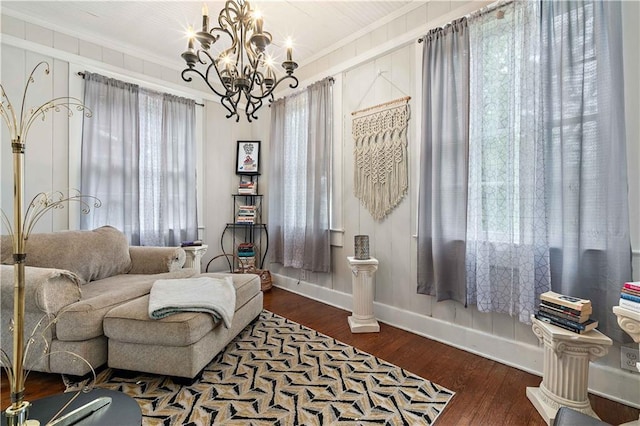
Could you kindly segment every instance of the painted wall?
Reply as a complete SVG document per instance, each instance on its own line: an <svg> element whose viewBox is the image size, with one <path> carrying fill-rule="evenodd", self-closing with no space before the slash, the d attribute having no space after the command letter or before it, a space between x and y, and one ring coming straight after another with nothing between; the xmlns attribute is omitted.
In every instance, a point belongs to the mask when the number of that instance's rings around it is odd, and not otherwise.
<svg viewBox="0 0 640 426"><path fill-rule="evenodd" d="M338 178L334 185L334 221L332 258L334 269L332 274L311 274L279 268L275 263L269 265L276 278L275 284L340 307L351 309L351 274L345 258L353 253L353 235L368 234L371 238L371 253L381 262L376 277L375 313L380 320L538 374L542 369L542 353L528 325L517 322L505 315L487 314L448 301L436 303L428 296L416 294L416 217L419 144L419 100L421 48L415 41L429 29L446 23L489 2L455 1L430 1L357 39L349 40L332 52L323 52L299 69L300 87L330 75L335 77L336 109L335 168ZM37 92L42 98L77 93L81 85L73 71L80 66L95 72L105 71L202 99L206 104L201 131L199 176L202 237L210 245L203 264L220 252L219 239L225 224L232 219L231 193L235 191L237 178L233 172L237 139L263 140L262 165L268 164L269 116L266 109L252 125L225 119L221 106L212 101L207 92L183 85L178 70L158 65L150 60L84 41L6 16L2 16L1 78L12 99L17 99L28 72L39 60L46 59L53 65L53 79ZM384 221L376 222L352 195L353 158L350 120L352 111L405 96L411 96L412 117L408 134L410 163L409 195ZM77 126L61 115L33 127L28 139L38 146L27 151L27 193L65 188L77 180ZM636 165L640 157L639 83L634 77L640 73L637 47L640 43L640 33L636 23L640 18L640 3L624 2L625 57L627 128L629 147L631 219L640 216L640 177ZM590 387L594 392L637 406L640 402L639 376L619 369L619 348L614 346L607 357L598 361L590 375ZM2 183L1 204L6 211L11 202L11 163L6 132L3 128L0 156ZM74 228L74 217L60 210L45 218L38 226L39 232ZM632 241L634 249L640 247L640 225L632 220ZM260 190L266 195L268 175L261 175ZM634 265L638 267L638 256L634 256Z"/></svg>

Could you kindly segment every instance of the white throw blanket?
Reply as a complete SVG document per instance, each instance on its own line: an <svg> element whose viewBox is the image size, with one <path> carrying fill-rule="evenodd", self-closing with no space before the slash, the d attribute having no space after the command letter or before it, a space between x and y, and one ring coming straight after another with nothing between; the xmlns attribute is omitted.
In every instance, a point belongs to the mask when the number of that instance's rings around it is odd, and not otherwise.
<svg viewBox="0 0 640 426"><path fill-rule="evenodd" d="M222 320L226 327L230 328L235 310L236 295L231 276L221 279L206 277L156 280L151 288L149 300L149 316L153 319L160 319L179 312L199 312L210 313L217 321Z"/></svg>

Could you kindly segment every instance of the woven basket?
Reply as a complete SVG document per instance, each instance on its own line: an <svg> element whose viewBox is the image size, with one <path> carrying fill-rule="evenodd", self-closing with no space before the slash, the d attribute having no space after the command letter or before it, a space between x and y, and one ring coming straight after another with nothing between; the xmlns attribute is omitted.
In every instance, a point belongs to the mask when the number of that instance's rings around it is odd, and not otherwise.
<svg viewBox="0 0 640 426"><path fill-rule="evenodd" d="M255 274L259 276L261 280L261 291L271 290L273 283L272 277L269 270L255 268L255 266L251 265L237 269L233 269L235 264L243 265L241 258L234 254L224 253L215 256L207 263L205 271L209 273L209 268L212 262L217 259L222 257L226 258L229 265L229 272L237 274Z"/></svg>
<svg viewBox="0 0 640 426"><path fill-rule="evenodd" d="M269 270L263 269L256 269L256 273L260 276L261 280L261 290L263 291L267 291L271 289L273 284L272 277Z"/></svg>

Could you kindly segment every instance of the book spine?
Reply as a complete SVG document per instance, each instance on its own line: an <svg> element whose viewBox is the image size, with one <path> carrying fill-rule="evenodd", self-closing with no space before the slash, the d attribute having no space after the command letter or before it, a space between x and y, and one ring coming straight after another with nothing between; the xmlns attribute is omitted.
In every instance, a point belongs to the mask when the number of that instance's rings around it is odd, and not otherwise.
<svg viewBox="0 0 640 426"><path fill-rule="evenodd" d="M580 317L582 314L583 316L583 311L576 310L563 305L558 304L550 301L545 300L541 300L541 304L547 305L552 308L556 309L569 314ZM591 313L590 310L585 310L584 313L585 314Z"/></svg>
<svg viewBox="0 0 640 426"><path fill-rule="evenodd" d="M623 299L629 300L631 301L640 303L640 296L636 296L629 294L625 293L621 293L620 297Z"/></svg>
<svg viewBox="0 0 640 426"><path fill-rule="evenodd" d="M539 310L552 315L572 321L581 323L586 321L589 319L589 315L585 315L579 316L553 308L542 303L540 303Z"/></svg>
<svg viewBox="0 0 640 426"><path fill-rule="evenodd" d="M630 310L636 312L640 312L640 303L634 302L633 301L621 298L619 301L619 306Z"/></svg>
<svg viewBox="0 0 640 426"><path fill-rule="evenodd" d="M587 309L591 309L590 301L585 300L560 294L553 292L548 292L541 294L540 299L547 301L567 307L578 311L582 311Z"/></svg>
<svg viewBox="0 0 640 426"><path fill-rule="evenodd" d="M535 318L543 322L545 322L556 326L575 333L581 334L585 331L572 327L568 326L564 324L553 319L548 318L541 316L537 313L533 315L535 316Z"/></svg>
<svg viewBox="0 0 640 426"><path fill-rule="evenodd" d="M545 312L539 311L538 313L541 317L546 318L552 321L552 323L556 322L561 324L569 328L583 331L586 330L585 325L574 321L569 320L559 317L551 315Z"/></svg>
<svg viewBox="0 0 640 426"><path fill-rule="evenodd" d="M640 291L631 289L629 288L622 288L621 292L624 293L633 295L638 296L640 296Z"/></svg>

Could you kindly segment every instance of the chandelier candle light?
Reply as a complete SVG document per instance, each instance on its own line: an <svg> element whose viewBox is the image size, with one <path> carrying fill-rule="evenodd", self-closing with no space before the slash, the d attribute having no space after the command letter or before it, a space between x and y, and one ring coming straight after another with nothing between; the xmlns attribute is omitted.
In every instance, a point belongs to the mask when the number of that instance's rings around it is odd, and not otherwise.
<svg viewBox="0 0 640 426"><path fill-rule="evenodd" d="M259 12L252 9L248 0L227 0L224 7L219 14L217 27L209 28L209 17L206 3L202 9L202 30L195 33L189 26L188 49L181 55L188 66L182 72L182 79L190 83L193 79L189 74L194 73L201 77L210 89L221 98L221 103L228 111L227 119L235 116L239 122L238 105L245 101L245 114L249 122L257 118L256 113L263 104L263 99L274 100L273 92L283 80L291 80L289 88L297 88L298 80L293 74L298 65L293 59L291 40L287 41L286 60L281 64L286 74L278 79L276 75L274 59L265 49L273 42L271 34L263 30L263 19ZM231 45L221 49L219 53L214 53L209 49L217 42L222 34L226 34ZM195 50L195 39L199 42L199 48ZM202 70L195 66L202 65Z"/></svg>

